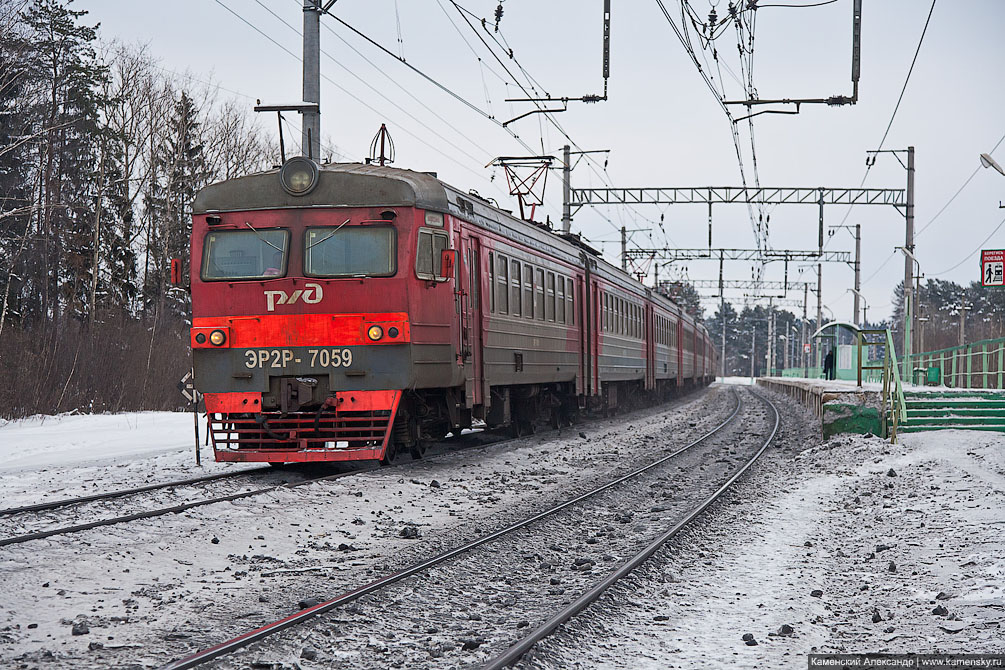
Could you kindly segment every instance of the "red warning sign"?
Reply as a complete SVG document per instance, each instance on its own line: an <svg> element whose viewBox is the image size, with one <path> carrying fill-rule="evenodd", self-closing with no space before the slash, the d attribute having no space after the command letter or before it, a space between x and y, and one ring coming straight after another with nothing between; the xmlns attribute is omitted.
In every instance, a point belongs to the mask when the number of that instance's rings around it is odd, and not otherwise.
<svg viewBox="0 0 1005 670"><path fill-rule="evenodd" d="M1001 286L1005 285L1005 250L982 250L981 261L982 279L982 286Z"/></svg>

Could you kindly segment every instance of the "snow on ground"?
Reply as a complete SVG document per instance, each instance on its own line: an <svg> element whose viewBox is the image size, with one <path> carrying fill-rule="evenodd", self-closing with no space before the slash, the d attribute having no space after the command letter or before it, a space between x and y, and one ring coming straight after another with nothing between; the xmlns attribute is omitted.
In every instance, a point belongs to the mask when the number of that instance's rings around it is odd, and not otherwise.
<svg viewBox="0 0 1005 670"><path fill-rule="evenodd" d="M719 383L731 385L754 385L754 378L748 377L736 377L728 376L724 378L720 376L715 379Z"/></svg>
<svg viewBox="0 0 1005 670"><path fill-rule="evenodd" d="M227 464L214 463L211 448L202 445L202 468L195 465L193 414L183 412L131 412L121 414L34 416L23 420L0 423L0 508L24 505L54 499L86 495L117 482L116 489L198 476L227 469ZM205 439L205 420L201 419L200 437ZM253 467L240 464L237 468Z"/></svg>
<svg viewBox="0 0 1005 670"><path fill-rule="evenodd" d="M818 422L788 401L781 439L728 502L716 506L703 525L674 544L578 618L567 633L545 643L530 665L537 667L663 668L668 667L804 667L808 651L1005 651L1005 435L954 430L902 435L901 445L859 436L838 436L820 445ZM627 453L641 460L664 452L666 438L704 429L727 413L729 393L714 388L703 398L689 398L668 414L654 412L590 424L542 445L541 437L461 452L252 499L195 509L186 513L0 549L0 661L49 662L55 667L115 667L128 662L152 665L290 613L302 598L323 597L504 522L625 466ZM144 413L131 415L34 419L0 427L0 497L12 504L190 476L221 466L206 461L202 472L192 465L191 414ZM72 636L74 622L87 622L89 633ZM401 536L405 527L419 528L419 540ZM749 647L741 638L748 632L758 644Z"/></svg>
<svg viewBox="0 0 1005 670"><path fill-rule="evenodd" d="M191 413L169 412L135 412L118 414L37 416L0 425L0 456L0 471L6 471L44 466L76 465L111 462L134 458L138 455L154 455L188 449L194 453L193 419Z"/></svg>
<svg viewBox="0 0 1005 670"><path fill-rule="evenodd" d="M782 443L726 504L719 505L700 530L658 554L658 559L615 588L539 654L529 666L563 668L692 668L696 667L805 668L807 652L891 653L1004 652L1005 644L1005 435L950 430L905 435L898 446L877 438L843 435L819 446L810 441ZM755 646L743 641L744 634L752 634Z"/></svg>
<svg viewBox="0 0 1005 670"><path fill-rule="evenodd" d="M559 437L531 437L497 446L491 445L294 489L278 490L263 496L197 508L184 513L112 526L3 548L0 557L0 661L55 662L54 667L116 667L127 662L156 667L177 655L210 645L297 610L300 599L329 596L404 564L524 515L593 481L664 454L671 446L717 424L732 408L731 393L714 389L671 405L662 411L649 410L626 417L586 423ZM136 484L134 470L111 465L100 472L116 488ZM73 623L88 625L86 634L72 635ZM147 467L156 466L155 458L135 457ZM21 475L36 477L37 471L21 470ZM419 530L402 536L404 528Z"/></svg>

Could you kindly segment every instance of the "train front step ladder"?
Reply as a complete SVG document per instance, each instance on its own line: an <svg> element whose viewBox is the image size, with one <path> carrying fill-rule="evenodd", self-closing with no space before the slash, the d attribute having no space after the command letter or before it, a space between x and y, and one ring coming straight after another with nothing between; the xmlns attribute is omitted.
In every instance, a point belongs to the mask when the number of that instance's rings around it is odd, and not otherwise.
<svg viewBox="0 0 1005 670"><path fill-rule="evenodd" d="M957 429L1005 432L1005 393L973 391L939 393L905 392L907 420L897 429L902 432L915 432L945 429Z"/></svg>

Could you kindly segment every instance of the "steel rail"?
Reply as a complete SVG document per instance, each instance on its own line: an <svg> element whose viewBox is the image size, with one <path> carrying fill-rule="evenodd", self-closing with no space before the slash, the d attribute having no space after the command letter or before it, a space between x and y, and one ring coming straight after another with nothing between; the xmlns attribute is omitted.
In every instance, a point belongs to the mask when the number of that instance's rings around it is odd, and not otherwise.
<svg viewBox="0 0 1005 670"><path fill-rule="evenodd" d="M741 409L742 403L736 391L731 390L737 403L730 415L713 429L690 443L655 461L587 492L532 516L407 568L390 574L304 610L163 666L161 670L186 670L239 650L274 634L405 579L534 523L637 476L668 461L713 436L733 421Z"/></svg>
<svg viewBox="0 0 1005 670"><path fill-rule="evenodd" d="M251 468L237 471L213 474L187 479L158 484L153 484L75 498L65 499L12 508L0 509L0 516L5 516L27 512L45 511L71 505L125 496L159 489L190 485L207 481L236 477L242 475L274 470L268 466L259 468Z"/></svg>
<svg viewBox="0 0 1005 670"><path fill-rule="evenodd" d="M290 484L285 484L208 499L199 500L168 507L75 525L30 533L0 539L0 547L22 543L58 535L73 533L105 526L181 512L200 506L231 501L263 494L283 489L291 489L323 481L333 480L377 469L373 467L314 478Z"/></svg>
<svg viewBox="0 0 1005 670"><path fill-rule="evenodd" d="M765 451L777 433L780 421L780 416L777 408L769 399L752 391L754 395L763 401L774 411L775 419L774 425L768 438L748 461L712 494L680 521L653 541L641 551L608 576L503 653L483 665L480 670L501 670L514 664L539 642L550 635L562 625L576 616L594 602L614 584L628 575L648 560L666 543L697 518L729 489Z"/></svg>
<svg viewBox="0 0 1005 670"><path fill-rule="evenodd" d="M58 535L73 533L104 526L181 512L196 507L250 497L284 488L290 489L316 482L330 480L374 470L380 468L364 468L333 475L309 479L291 484L287 483L265 488L203 500L81 524L41 531L0 539L0 547L22 543ZM153 485L93 496L5 510L0 510L1 515L19 512L40 511L66 505L169 487L169 486L223 478L268 469L256 468L233 473L224 473L159 485ZM455 451L501 446L528 436L514 437L469 446L448 444L448 450ZM448 455L444 453L425 458L432 460ZM464 435L450 440L451 444L456 439L463 440ZM549 434L540 432L539 436ZM403 463L394 463L395 467Z"/></svg>
<svg viewBox="0 0 1005 670"><path fill-rule="evenodd" d="M246 498L284 488L290 489L316 482L330 480L371 471L380 468L372 467L290 483L198 501L81 524L5 538L0 538L0 547L121 523L185 511L194 507ZM107 498L116 497L168 487L236 476L252 472L257 472L272 468L254 468L232 473L224 473L157 485L152 485L92 496L4 510L0 510L0 515L10 515L21 512L44 511L48 509ZM501 446L527 436L508 438L468 446L448 444L448 450L455 451ZM444 453L428 457L424 460L434 460L448 454ZM403 463L392 463L397 466Z"/></svg>

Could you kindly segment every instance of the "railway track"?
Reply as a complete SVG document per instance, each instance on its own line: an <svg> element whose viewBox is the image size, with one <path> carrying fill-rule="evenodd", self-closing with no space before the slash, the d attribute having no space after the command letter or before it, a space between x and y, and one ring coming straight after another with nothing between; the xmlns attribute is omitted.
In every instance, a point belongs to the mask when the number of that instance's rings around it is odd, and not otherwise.
<svg viewBox="0 0 1005 670"><path fill-rule="evenodd" d="M650 475L666 481L667 476L659 477L667 465L701 445L737 426L736 420L744 404L734 390L736 404L729 416L712 430L665 456L543 511L413 565L331 598L316 605L166 665L163 670L185 670L227 656L335 609L371 595L377 597L404 580L430 572L483 546L498 542L511 540L522 531L529 530L543 522L561 521L561 514L573 512L582 503L597 501L602 505L605 493L625 495L622 490L625 484L634 485L636 490L642 488L641 477ZM766 438L738 470L732 471L726 481L710 495L703 495L670 530L663 529L656 538L602 581L589 587L582 595L499 656L494 667L504 667L525 653L524 644L530 648L596 599L605 589L641 564L660 546L679 532L701 514L737 480L763 452L774 438L779 420L777 409L765 398L758 396L774 414L773 425L765 428ZM584 569L577 558L577 570L592 571L593 561ZM433 581L437 584L451 582L449 578ZM440 595L439 600L449 603L451 598ZM743 438L743 432L738 432L737 439ZM520 546L527 547L525 540Z"/></svg>
<svg viewBox="0 0 1005 670"><path fill-rule="evenodd" d="M777 433L780 421L777 407L766 398L754 393L770 407L774 414L774 424L768 437L756 452L726 481L687 515L633 556L616 570L554 615L529 634L482 666L480 670L501 670L515 664L541 641L554 633L563 625L571 620L601 597L609 588L646 562L664 545L678 535L715 502L742 476L765 451Z"/></svg>
<svg viewBox="0 0 1005 670"><path fill-rule="evenodd" d="M283 489L291 489L323 481L335 480L375 468L369 468L304 479L298 482L284 483L225 495L199 499L174 505L65 526L61 526L0 538L0 547L19 544L55 536L69 534L111 525L183 512L198 507L266 494ZM154 491L168 488L169 484L164 486L144 487L132 491L118 492L113 497L118 497L134 493ZM61 508L91 501L86 498L65 501ZM89 497L102 501L106 496ZM194 482L203 482L207 479L196 478ZM186 484L192 484L194 480L187 480Z"/></svg>
<svg viewBox="0 0 1005 670"><path fill-rule="evenodd" d="M192 485L204 482L238 477L256 473L272 471L270 467L241 469L239 471L220 473L150 485L106 492L73 498L64 499L11 508L0 509L0 516L9 516L23 513L47 511L80 504L123 497L140 493Z"/></svg>
<svg viewBox="0 0 1005 670"><path fill-rule="evenodd" d="M262 495L283 489L292 489L323 481L329 481L369 471L376 468L360 468L355 470L319 477L310 477L298 482L280 484L224 495L205 498L157 508L80 523L19 533L0 538L0 547L7 546L134 521L179 513L198 507ZM23 514L53 511L80 505L211 482L276 471L271 466L210 475L95 494L4 509L0 509L0 517L7 519ZM463 435L443 441L436 448L443 451L425 457L430 460L454 451L492 446L498 447L525 437L504 437L471 443L470 435ZM543 437L558 432L550 430L538 434ZM402 465L405 461L401 461L393 465Z"/></svg>

